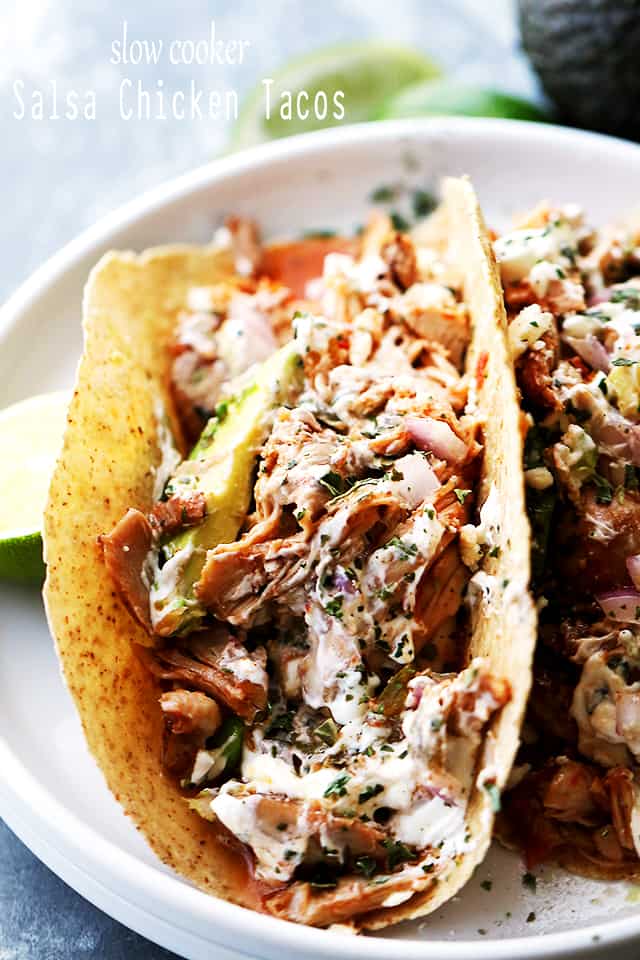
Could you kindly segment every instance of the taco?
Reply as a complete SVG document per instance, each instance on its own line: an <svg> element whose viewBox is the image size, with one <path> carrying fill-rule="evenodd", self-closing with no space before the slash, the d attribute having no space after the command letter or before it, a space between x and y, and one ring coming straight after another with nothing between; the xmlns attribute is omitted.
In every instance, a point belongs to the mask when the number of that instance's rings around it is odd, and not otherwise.
<svg viewBox="0 0 640 960"><path fill-rule="evenodd" d="M528 428L524 461L528 509L533 531L534 593L541 617L526 731L498 832L506 842L523 850L529 866L553 861L576 873L599 879L637 879L640 875L640 457L640 230L637 220L596 230L586 223L581 209L573 204L555 208L545 202L495 242L510 320L509 337Z"/></svg>
<svg viewBox="0 0 640 960"><path fill-rule="evenodd" d="M110 788L161 859L205 891L285 919L315 925L375 929L434 910L459 890L487 851L495 812L515 754L528 687L536 619L528 590L529 546L521 470L522 444L513 373L508 362L501 290L486 231L469 181L449 179L440 210L410 236L379 214L356 240L331 238L263 248L251 223L231 221L211 248L157 248L141 255L108 253L90 275L84 302L85 345L62 452L53 478L46 515L46 608L67 683L79 710L88 744Z"/></svg>

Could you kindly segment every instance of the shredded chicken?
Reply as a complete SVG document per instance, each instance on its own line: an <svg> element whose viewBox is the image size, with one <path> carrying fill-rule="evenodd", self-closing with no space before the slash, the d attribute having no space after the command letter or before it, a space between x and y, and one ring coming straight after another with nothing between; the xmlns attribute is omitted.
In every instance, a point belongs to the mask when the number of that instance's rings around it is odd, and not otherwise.
<svg viewBox="0 0 640 960"><path fill-rule="evenodd" d="M156 504L150 514L150 521L162 536L172 534L182 527L197 524L206 516L206 499L200 491L189 497L185 497L178 495L173 495L167 500Z"/></svg>
<svg viewBox="0 0 640 960"><path fill-rule="evenodd" d="M105 564L118 589L120 595L133 615L147 630L151 630L148 584L145 582L144 569L152 542L152 528L146 517L138 510L130 509L118 523L111 533L98 538L103 551Z"/></svg>
<svg viewBox="0 0 640 960"><path fill-rule="evenodd" d="M637 630L640 595L630 562L639 552L640 393L636 375L640 302L638 286L632 279L637 270L637 229L626 226L591 230L574 204L555 210L544 204L517 230L496 240L495 248L505 286L505 299L510 318L510 339L518 344L517 374L526 412L533 424L526 456L529 508L535 532L541 615L540 641L528 714L530 728L521 752L524 774L505 802L507 831L524 849L530 864L552 859L578 872L614 879L639 876L637 763L640 758L640 663Z"/></svg>
<svg viewBox="0 0 640 960"><path fill-rule="evenodd" d="M145 660L150 670L160 679L178 681L189 685L220 700L233 712L246 719L253 720L257 712L265 708L267 700L268 677L266 670L266 651L262 647L249 654L244 646L232 637L220 637L218 632L201 631L193 634L185 643L184 651L174 648L158 648L153 651L145 651Z"/></svg>
<svg viewBox="0 0 640 960"><path fill-rule="evenodd" d="M177 734L185 734L200 733L205 739L215 733L221 722L221 716L220 709L216 701L202 692L176 689L163 694L160 698L160 704L163 714L168 721L173 732Z"/></svg>

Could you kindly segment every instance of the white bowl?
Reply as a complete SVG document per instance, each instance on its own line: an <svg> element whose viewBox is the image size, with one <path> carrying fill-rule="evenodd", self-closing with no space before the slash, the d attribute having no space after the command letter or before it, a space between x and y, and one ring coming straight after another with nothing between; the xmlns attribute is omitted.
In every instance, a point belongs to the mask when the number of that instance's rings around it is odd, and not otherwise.
<svg viewBox="0 0 640 960"><path fill-rule="evenodd" d="M0 594L0 814L33 851L74 888L105 911L155 941L190 958L254 956L278 960L282 957L386 960L393 949L407 960L466 960L574 956L606 948L607 956L636 956L628 940L640 934L640 919L624 885L598 885L545 868L534 894L521 884L522 866L513 855L495 849L462 894L426 922L401 925L382 936L361 938L298 927L213 899L196 890L159 863L113 801L85 748L77 718L61 681L37 593L4 586ZM44 390L70 386L81 347L79 318L82 288L90 267L107 248L139 248L172 240L206 241L223 216L231 212L256 217L267 235L293 233L306 228L352 228L364 219L371 191L382 184L434 187L443 174L471 174L491 223L501 224L508 215L546 198L558 202L576 201L584 205L595 223L617 218L636 202L640 173L640 148L624 142L551 126L504 121L443 118L342 128L280 142L212 163L147 194L89 229L36 272L0 311L0 406ZM489 894L479 883L490 876L494 887Z"/></svg>

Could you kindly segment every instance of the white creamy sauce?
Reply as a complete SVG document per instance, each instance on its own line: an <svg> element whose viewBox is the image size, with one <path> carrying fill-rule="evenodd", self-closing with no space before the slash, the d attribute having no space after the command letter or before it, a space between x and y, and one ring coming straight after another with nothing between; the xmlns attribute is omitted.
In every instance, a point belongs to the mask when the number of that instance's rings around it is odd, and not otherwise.
<svg viewBox="0 0 640 960"><path fill-rule="evenodd" d="M255 365L266 360L277 350L278 344L268 319L257 303L257 296L243 293L235 293L229 304L227 318L217 332L217 348L219 356L223 358L229 369L231 378L244 373Z"/></svg>
<svg viewBox="0 0 640 960"><path fill-rule="evenodd" d="M194 553L194 544L190 542L179 550L159 569L157 553L153 551L148 555L147 562L151 567L150 574L150 613L152 626L155 628L176 601L178 596L178 584L186 566ZM180 600L181 605L190 601ZM194 599L193 604L197 604Z"/></svg>
<svg viewBox="0 0 640 960"><path fill-rule="evenodd" d="M238 682L246 681L256 685L265 685L267 680L267 675L263 666L258 662L246 653L238 654L236 646L230 645L223 650L219 663L220 669L229 671Z"/></svg>
<svg viewBox="0 0 640 960"><path fill-rule="evenodd" d="M485 501L480 510L480 521L478 525L466 524L460 528L460 551L462 560L469 569L476 570L484 556L500 548L501 536L501 519L502 513L499 495L496 485L492 483Z"/></svg>
<svg viewBox="0 0 640 960"><path fill-rule="evenodd" d="M258 744L258 750L252 751L245 746L243 753L241 772L243 778L259 792L267 793L272 792L283 794L294 799L304 799L305 793L303 778L297 775L290 764L279 757L274 757L269 753L260 752ZM329 770L327 784L337 772Z"/></svg>
<svg viewBox="0 0 640 960"><path fill-rule="evenodd" d="M211 808L221 822L243 842L251 846L256 856L256 877L269 880L288 880L304 856L309 840L309 836L303 825L296 824L285 832L278 832L276 827L257 815L257 808L262 800L259 795L235 796L233 792L233 781L222 786L220 793L211 801Z"/></svg>
<svg viewBox="0 0 640 960"><path fill-rule="evenodd" d="M395 837L402 842L421 848L429 847L437 848L441 846L441 856L454 857L463 852L466 847L465 839L467 830L464 807L454 802L447 802L438 795L418 803L408 812L395 815L390 822L390 827Z"/></svg>
<svg viewBox="0 0 640 960"><path fill-rule="evenodd" d="M160 453L160 462L154 469L155 475L154 479L153 496L154 501L159 500L169 479L182 459L180 454L176 447L164 406L159 399L155 402L154 413L156 421L157 443Z"/></svg>
<svg viewBox="0 0 640 960"><path fill-rule="evenodd" d="M412 897L415 891L411 889L397 891L391 894L382 902L381 906L385 908L389 908L397 906L405 902Z"/></svg>
<svg viewBox="0 0 640 960"><path fill-rule="evenodd" d="M508 328L508 337L511 354L514 359L518 358L528 349L534 346L553 326L553 315L546 311L542 311L538 304L533 304L526 307L513 319Z"/></svg>
<svg viewBox="0 0 640 960"><path fill-rule="evenodd" d="M494 243L494 252L498 261L503 281L507 283L517 282L528 276L537 263L544 261L557 262L562 256L561 250L566 247L574 248L576 242L574 230L567 220L559 220L540 228L527 228L515 230L497 239Z"/></svg>
<svg viewBox="0 0 640 960"><path fill-rule="evenodd" d="M466 600L471 612L473 630L477 622L480 617L486 614L494 601L494 597L497 593L498 587L498 578L479 569L469 580Z"/></svg>
<svg viewBox="0 0 640 960"><path fill-rule="evenodd" d="M529 281L536 295L540 298L546 297L549 285L555 280L562 278L563 274L562 270L556 265L547 260L543 260L534 264L529 274Z"/></svg>
<svg viewBox="0 0 640 960"><path fill-rule="evenodd" d="M389 267L382 258L376 254L370 254L357 261L348 254L330 253L325 258L323 276L324 289L322 303L324 313L331 316L339 315L341 302L351 294L357 294L365 298L367 303L384 311L391 305L391 299L378 293L378 282L388 274Z"/></svg>
<svg viewBox="0 0 640 960"><path fill-rule="evenodd" d="M403 738L390 744L388 725L352 720L343 727L335 744L296 773L290 762L272 753L270 741L263 741L259 732L254 732L252 748L245 745L241 767L242 783L232 780L223 785L211 804L213 812L234 834L252 847L256 855L258 877L286 880L304 856L312 835L342 859L350 837L317 816L320 809L338 816L372 816L379 807L388 807L394 812L389 822L390 837L417 849L430 851L419 865L405 866L401 875L423 880L422 864L431 864L439 875L449 862L474 844L466 822L467 802L472 790L478 737L474 732L476 722L485 723L496 705L490 693L477 686L485 662L476 658L468 669L452 680L439 681L420 675L410 683L402 724ZM275 795L297 801L297 807L282 808L288 826L277 829L277 813L261 816L257 813L262 797ZM459 715L460 733L450 733L443 717L460 698L460 691L474 692L473 713Z"/></svg>
<svg viewBox="0 0 640 960"><path fill-rule="evenodd" d="M349 254L331 253L325 257L323 275L326 287L333 281L347 281L352 290L363 293L370 293L376 290L378 281L388 273L388 266L382 258L376 254L370 254L357 261Z"/></svg>
<svg viewBox="0 0 640 960"><path fill-rule="evenodd" d="M186 301L188 309L197 314L207 316L209 323L210 324L219 322L218 319L211 316L220 305L220 294L219 289L214 286L195 286L188 289L187 294ZM189 317L184 317L183 322L189 322Z"/></svg>
<svg viewBox="0 0 640 960"><path fill-rule="evenodd" d="M194 784L199 784L205 780L213 780L224 770L227 761L221 749L214 751L210 751L202 749L197 752L196 757L190 778L190 782Z"/></svg>

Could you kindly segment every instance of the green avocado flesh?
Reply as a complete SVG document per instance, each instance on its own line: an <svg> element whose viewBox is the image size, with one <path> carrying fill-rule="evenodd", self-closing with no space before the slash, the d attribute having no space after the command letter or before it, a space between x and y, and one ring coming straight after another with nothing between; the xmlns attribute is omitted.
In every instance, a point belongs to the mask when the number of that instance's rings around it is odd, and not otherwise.
<svg viewBox="0 0 640 960"><path fill-rule="evenodd" d="M216 414L208 423L190 456L168 482L165 493L170 495L184 491L185 496L200 492L205 495L207 511L205 518L198 525L185 528L160 547L167 563L181 551L189 555L178 569L175 580L161 596L154 589L151 596L155 632L163 636L195 628L207 613L194 595L194 587L200 577L206 558L206 551L221 543L233 542L246 518L252 495L254 466L258 452L266 437L273 411L290 397L302 378L301 359L293 342L283 347L261 365L248 383L218 406Z"/></svg>

